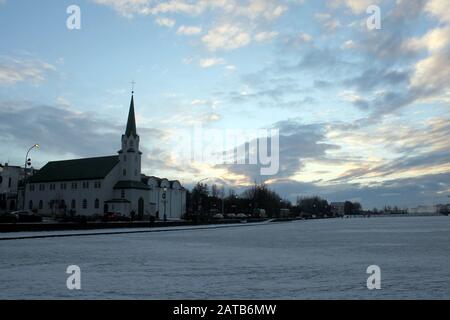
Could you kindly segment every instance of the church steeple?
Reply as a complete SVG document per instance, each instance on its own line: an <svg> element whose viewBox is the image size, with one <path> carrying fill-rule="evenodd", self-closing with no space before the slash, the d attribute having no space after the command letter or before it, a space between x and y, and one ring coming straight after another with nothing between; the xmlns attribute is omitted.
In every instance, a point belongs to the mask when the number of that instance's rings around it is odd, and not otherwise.
<svg viewBox="0 0 450 320"><path fill-rule="evenodd" d="M131 135L136 136L137 136L136 128L135 115L134 106L134 102L133 91L132 93L130 105L127 123L125 135L128 137Z"/></svg>
<svg viewBox="0 0 450 320"><path fill-rule="evenodd" d="M140 139L137 133L136 126L134 104L134 92L132 92L131 100L129 110L127 123L125 132L122 136L121 141L122 148L118 151L121 164L121 171L120 175L122 180L127 180L140 181L141 177L141 153L139 149L139 145Z"/></svg>

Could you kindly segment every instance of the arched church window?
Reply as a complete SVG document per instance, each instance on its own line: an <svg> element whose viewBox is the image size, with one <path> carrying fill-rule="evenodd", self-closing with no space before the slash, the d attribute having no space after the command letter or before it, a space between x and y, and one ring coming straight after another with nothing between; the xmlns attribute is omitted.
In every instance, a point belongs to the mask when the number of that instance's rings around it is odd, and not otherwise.
<svg viewBox="0 0 450 320"><path fill-rule="evenodd" d="M98 209L99 207L99 199L95 199L95 208Z"/></svg>
<svg viewBox="0 0 450 320"><path fill-rule="evenodd" d="M33 208L33 202L31 199L29 202L29 209L32 210Z"/></svg>
<svg viewBox="0 0 450 320"><path fill-rule="evenodd" d="M39 202L39 210L42 210L43 208L43 202L41 199Z"/></svg>
<svg viewBox="0 0 450 320"><path fill-rule="evenodd" d="M75 199L72 199L71 204L71 209L75 209L76 207L76 203Z"/></svg>
<svg viewBox="0 0 450 320"><path fill-rule="evenodd" d="M123 176L126 176L126 169L123 169Z"/></svg>
<svg viewBox="0 0 450 320"><path fill-rule="evenodd" d="M130 140L130 147L133 147L134 145L134 144L133 140Z"/></svg>
<svg viewBox="0 0 450 320"><path fill-rule="evenodd" d="M85 199L83 199L82 205L83 209L87 209L87 200Z"/></svg>

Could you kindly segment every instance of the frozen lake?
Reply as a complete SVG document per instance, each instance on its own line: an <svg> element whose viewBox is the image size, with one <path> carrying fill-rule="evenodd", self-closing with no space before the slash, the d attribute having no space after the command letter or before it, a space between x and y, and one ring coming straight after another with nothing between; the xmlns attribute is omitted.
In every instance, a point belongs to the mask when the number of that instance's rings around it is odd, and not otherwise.
<svg viewBox="0 0 450 320"><path fill-rule="evenodd" d="M21 299L50 298L212 299L291 299L332 298L393 299L417 298L450 299L450 217L400 217L402 218L338 219L289 222L216 229L190 230L167 232L106 235L0 241L0 299L17 298ZM81 290L67 290L66 285L66 269L68 265L78 265L81 269ZM368 290L366 268L374 264L381 267L381 290Z"/></svg>

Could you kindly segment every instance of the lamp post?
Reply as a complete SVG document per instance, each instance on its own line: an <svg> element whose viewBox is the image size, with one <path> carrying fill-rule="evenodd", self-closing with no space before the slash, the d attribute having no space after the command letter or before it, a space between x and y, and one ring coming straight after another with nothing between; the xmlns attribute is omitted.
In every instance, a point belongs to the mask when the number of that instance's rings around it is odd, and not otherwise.
<svg viewBox="0 0 450 320"><path fill-rule="evenodd" d="M27 171L27 166L28 164L32 165L29 162L28 156L31 150L35 148L39 148L41 146L38 144L34 144L34 145L30 147L27 151L24 164L24 170L23 191L23 204L22 209L25 210L25 195L26 189Z"/></svg>

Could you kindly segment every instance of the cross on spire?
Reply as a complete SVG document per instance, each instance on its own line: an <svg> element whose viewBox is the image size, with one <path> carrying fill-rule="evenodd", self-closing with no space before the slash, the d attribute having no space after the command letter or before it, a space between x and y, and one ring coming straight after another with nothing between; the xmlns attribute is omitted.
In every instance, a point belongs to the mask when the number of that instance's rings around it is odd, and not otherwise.
<svg viewBox="0 0 450 320"><path fill-rule="evenodd" d="M134 94L134 87L136 83L134 80L131 82L132 90L132 94Z"/></svg>

